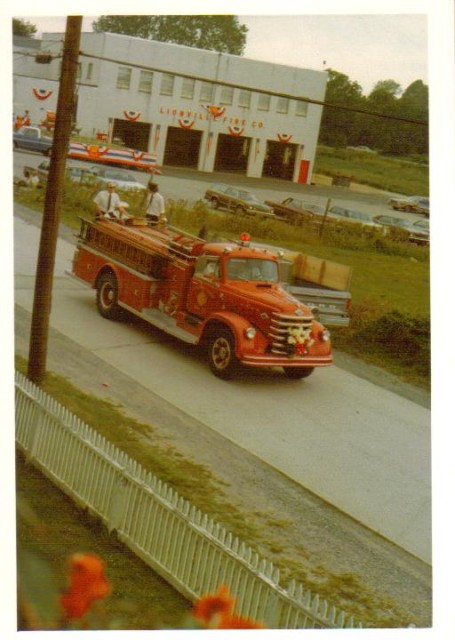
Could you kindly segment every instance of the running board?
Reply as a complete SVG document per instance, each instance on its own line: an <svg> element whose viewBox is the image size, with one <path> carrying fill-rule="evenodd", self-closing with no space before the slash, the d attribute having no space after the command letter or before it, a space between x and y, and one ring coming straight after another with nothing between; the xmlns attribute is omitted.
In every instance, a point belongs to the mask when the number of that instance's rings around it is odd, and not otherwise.
<svg viewBox="0 0 455 640"><path fill-rule="evenodd" d="M198 344L198 337L177 326L176 320L174 318L163 313L157 309L145 309L140 312L120 302L119 305L163 331L189 344Z"/></svg>

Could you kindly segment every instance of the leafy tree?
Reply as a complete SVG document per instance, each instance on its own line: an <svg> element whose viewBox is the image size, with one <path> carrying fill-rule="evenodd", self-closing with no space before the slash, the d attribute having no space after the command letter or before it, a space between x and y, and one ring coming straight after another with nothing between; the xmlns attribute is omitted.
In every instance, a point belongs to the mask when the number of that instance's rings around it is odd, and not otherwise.
<svg viewBox="0 0 455 640"><path fill-rule="evenodd" d="M92 25L94 32L105 32L118 33L131 36L178 44L237 55L242 55L246 44L247 27L240 24L236 16L222 15L167 15L149 16L145 15L127 16L100 16Z"/></svg>
<svg viewBox="0 0 455 640"><path fill-rule="evenodd" d="M333 108L325 105L321 123L321 142L330 146L343 147L349 144L357 143L356 138L356 131L358 127L358 119L355 113L346 110ZM357 82L350 81L347 75L341 73L331 69L328 70L329 77L326 89L325 102L329 105L357 108L363 108L363 101L361 87Z"/></svg>
<svg viewBox="0 0 455 640"><path fill-rule="evenodd" d="M29 22L19 18L13 18L12 23L13 35L19 36L34 37L37 31L37 27Z"/></svg>
<svg viewBox="0 0 455 640"><path fill-rule="evenodd" d="M403 93L399 101L399 108L401 116L413 119L428 122L429 116L429 103L428 86L424 84L420 79L412 83ZM401 153L414 153L428 155L429 140L428 127L409 123L402 126L400 131L399 148Z"/></svg>
<svg viewBox="0 0 455 640"><path fill-rule="evenodd" d="M413 83L403 92L401 86L393 80L378 81L368 96L364 97L358 82L352 82L346 75L333 70L329 70L324 109L321 124L320 139L321 143L336 147L356 146L363 144L386 153L397 155L428 155L428 127L417 124L399 121L399 118L428 122L428 87L420 80ZM395 116L397 120L391 119L390 116ZM339 110L336 106L345 108Z"/></svg>
<svg viewBox="0 0 455 640"><path fill-rule="evenodd" d="M399 116L398 99L396 96L401 92L401 86L393 80L385 80L377 83L368 97L366 101L367 109L373 113L380 114L387 116ZM388 151L394 147L397 131L400 126L397 122L386 118L376 117L369 117L366 123L367 127L365 134L368 144L377 149Z"/></svg>
<svg viewBox="0 0 455 640"><path fill-rule="evenodd" d="M402 89L400 85L395 81L390 79L386 80L380 81L376 83L373 89L372 94L379 93L384 93L389 94L396 97L402 93Z"/></svg>

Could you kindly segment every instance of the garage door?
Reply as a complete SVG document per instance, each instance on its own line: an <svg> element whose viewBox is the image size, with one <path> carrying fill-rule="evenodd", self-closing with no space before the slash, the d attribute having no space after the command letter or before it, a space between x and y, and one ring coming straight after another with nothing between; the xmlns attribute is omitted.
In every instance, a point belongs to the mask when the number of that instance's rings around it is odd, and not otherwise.
<svg viewBox="0 0 455 640"><path fill-rule="evenodd" d="M279 178L292 181L293 177L295 162L297 145L273 141L268 140L267 143L267 149L263 167L263 176L267 176Z"/></svg>
<svg viewBox="0 0 455 640"><path fill-rule="evenodd" d="M164 165L197 168L201 144L202 132L200 131L185 129L177 127L169 127L167 131L166 143L163 163Z"/></svg>
<svg viewBox="0 0 455 640"><path fill-rule="evenodd" d="M220 134L218 140L214 171L231 171L240 172L246 175L251 138L239 136L235 136L224 134Z"/></svg>

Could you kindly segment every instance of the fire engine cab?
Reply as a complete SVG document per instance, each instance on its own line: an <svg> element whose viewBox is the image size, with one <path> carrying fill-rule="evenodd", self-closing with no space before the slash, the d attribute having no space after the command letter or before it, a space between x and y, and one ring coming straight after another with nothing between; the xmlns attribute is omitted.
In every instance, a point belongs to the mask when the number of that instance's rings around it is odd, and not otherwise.
<svg viewBox="0 0 455 640"><path fill-rule="evenodd" d="M170 226L161 228L148 226L145 220L132 218L125 223L104 219L89 221L82 218L78 244L74 255L72 273L76 278L95 289L98 312L107 319L118 318L120 309L125 309L158 328L187 343L204 346L211 370L218 377L225 379L233 378L240 365L252 367L282 367L288 377L297 379L309 376L315 368L331 365L332 359L329 332L316 321L308 308L284 290L280 284L280 255L272 250L250 246L249 239L245 234L236 242L207 242Z"/></svg>

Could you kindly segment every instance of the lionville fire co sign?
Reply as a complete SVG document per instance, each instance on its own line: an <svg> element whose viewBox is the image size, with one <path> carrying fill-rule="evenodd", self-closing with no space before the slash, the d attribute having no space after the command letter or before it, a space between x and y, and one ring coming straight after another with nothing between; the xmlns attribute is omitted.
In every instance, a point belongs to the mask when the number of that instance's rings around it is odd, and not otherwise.
<svg viewBox="0 0 455 640"><path fill-rule="evenodd" d="M197 121L215 121L225 124L230 127L240 128L244 128L248 126L252 128L264 128L264 121L250 120L246 118L232 117L228 116L225 109L220 110L215 112L213 106L208 106L204 112L183 109L176 107L160 107L160 115L167 115L177 119L183 123L186 128L190 128L195 125Z"/></svg>

